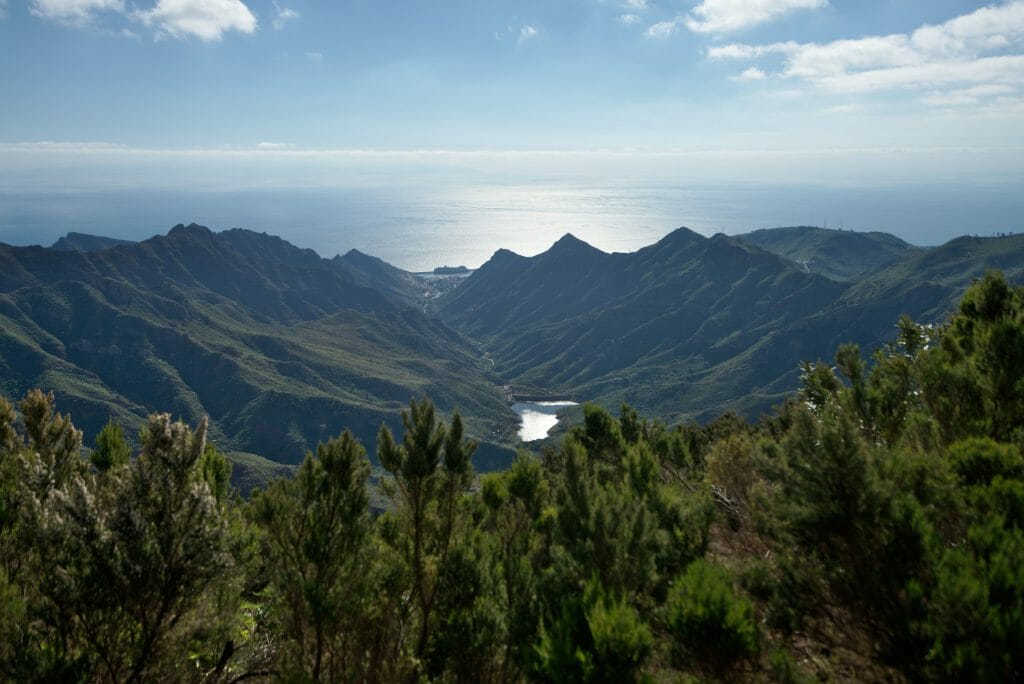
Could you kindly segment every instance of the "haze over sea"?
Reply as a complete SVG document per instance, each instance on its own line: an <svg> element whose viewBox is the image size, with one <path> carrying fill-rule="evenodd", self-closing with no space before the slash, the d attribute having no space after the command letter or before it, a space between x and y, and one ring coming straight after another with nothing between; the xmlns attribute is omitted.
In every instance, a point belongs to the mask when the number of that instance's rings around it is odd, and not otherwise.
<svg viewBox="0 0 1024 684"><path fill-rule="evenodd" d="M1024 0L676 0L519 0L515 2L324 2L280 0L0 0L0 241L48 244L70 230L143 240L180 222L266 231L328 257L355 247L412 271L448 264L477 267L500 247L535 255L567 231L609 251L637 249L684 225L707 235L797 224L887 231L916 244L935 245L958 235L1024 231Z"/></svg>
<svg viewBox="0 0 1024 684"><path fill-rule="evenodd" d="M466 182L350 185L328 188L254 188L213 191L140 188L116 191L0 190L0 241L15 244L49 244L69 230L139 240L167 231L173 224L195 222L217 230L239 227L278 235L301 247L312 248L326 258L355 248L409 270L428 270L444 264L478 267L501 247L528 256L543 251L567 231L605 251L632 251L654 242L678 226L685 226L709 236L720 231L731 234L784 225L815 225L858 230L883 230L920 245L938 244L962 234L1013 232L1023 229L1024 197L1016 184L972 186L961 183L936 183L927 185L845 186L670 183L666 182L613 183L561 181L494 183Z"/></svg>

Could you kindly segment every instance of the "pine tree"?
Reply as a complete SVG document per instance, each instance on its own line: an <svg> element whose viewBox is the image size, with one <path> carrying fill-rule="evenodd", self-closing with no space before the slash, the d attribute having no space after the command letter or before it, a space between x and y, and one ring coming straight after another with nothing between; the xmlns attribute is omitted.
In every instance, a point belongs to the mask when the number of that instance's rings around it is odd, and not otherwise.
<svg viewBox="0 0 1024 684"><path fill-rule="evenodd" d="M308 454L293 479L275 481L267 491L257 494L252 503L253 516L261 531L274 613L281 630L280 672L287 678L298 676L313 682L345 680L365 675L369 678L378 664L368 659L370 640L360 630L371 630L371 579L366 572L371 565L369 498L366 488L370 467L363 448L347 430L339 437L317 446L316 454Z"/></svg>

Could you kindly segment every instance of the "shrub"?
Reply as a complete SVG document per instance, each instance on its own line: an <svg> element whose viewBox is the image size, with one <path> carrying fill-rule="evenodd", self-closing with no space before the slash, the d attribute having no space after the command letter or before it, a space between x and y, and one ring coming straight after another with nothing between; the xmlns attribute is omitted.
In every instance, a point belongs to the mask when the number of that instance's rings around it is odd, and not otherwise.
<svg viewBox="0 0 1024 684"><path fill-rule="evenodd" d="M675 642L676 657L680 660L696 663L720 675L742 661L749 659L758 652L758 631L751 602L735 594L729 572L705 560L701 559L693 562L671 587L665 607L666 621Z"/></svg>

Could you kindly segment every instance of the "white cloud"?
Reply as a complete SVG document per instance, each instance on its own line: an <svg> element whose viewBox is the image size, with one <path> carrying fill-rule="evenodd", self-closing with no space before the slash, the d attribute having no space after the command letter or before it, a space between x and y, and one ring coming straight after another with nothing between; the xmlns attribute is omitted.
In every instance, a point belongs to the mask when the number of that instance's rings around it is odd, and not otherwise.
<svg viewBox="0 0 1024 684"><path fill-rule="evenodd" d="M296 11L287 7L282 7L276 2L274 2L274 7L277 12L276 17L272 20L272 25L275 30L281 30L290 21L300 18L301 15Z"/></svg>
<svg viewBox="0 0 1024 684"><path fill-rule="evenodd" d="M324 57L322 53L314 51L310 51L305 53L306 58L310 61L315 63L319 63L323 61Z"/></svg>
<svg viewBox="0 0 1024 684"><path fill-rule="evenodd" d="M819 74L814 75L813 83L828 91L842 93L865 93L878 91L973 84L1024 84L1024 54L983 58L966 61L939 61L920 64L875 69L851 73Z"/></svg>
<svg viewBox="0 0 1024 684"><path fill-rule="evenodd" d="M932 89L922 101L934 105L967 105L996 102L1001 98L1019 93L1024 84L1024 0L1012 0L1004 4L985 7L938 25L922 26L912 33L875 36L817 44L778 43L765 45L735 44L709 48L706 55L713 60L729 59L754 61L770 55L781 55L784 61L776 75L804 82L818 89L835 93L861 93Z"/></svg>
<svg viewBox="0 0 1024 684"><path fill-rule="evenodd" d="M734 78L734 80L743 81L753 81L764 80L768 78L767 73L756 67L750 67Z"/></svg>
<svg viewBox="0 0 1024 684"><path fill-rule="evenodd" d="M29 7L31 13L41 18L73 24L81 24L90 21L96 12L105 11L124 11L124 0L31 0Z"/></svg>
<svg viewBox="0 0 1024 684"><path fill-rule="evenodd" d="M645 10L649 8L648 0L625 0L623 5L631 10L640 11Z"/></svg>
<svg viewBox="0 0 1024 684"><path fill-rule="evenodd" d="M256 145L257 150L284 150L293 149L295 145L288 143L265 142L261 142Z"/></svg>
<svg viewBox="0 0 1024 684"><path fill-rule="evenodd" d="M915 48L925 54L934 55L974 54L1007 47L1024 37L1024 2L1016 0L1000 6L992 6L981 8L969 14L963 15L937 26L926 25L914 31L910 39Z"/></svg>
<svg viewBox="0 0 1024 684"><path fill-rule="evenodd" d="M638 14L622 14L617 17L617 20L621 23L628 26L640 22L641 18Z"/></svg>
<svg viewBox="0 0 1024 684"><path fill-rule="evenodd" d="M761 45L730 44L722 46L712 47L707 50L707 56L713 60L733 59L742 60L749 60L772 54L792 54L800 49L801 45L792 41L786 42Z"/></svg>
<svg viewBox="0 0 1024 684"><path fill-rule="evenodd" d="M666 39L672 35L676 31L679 26L679 19L673 19L656 23L649 27L646 32L647 37L658 39Z"/></svg>
<svg viewBox="0 0 1024 684"><path fill-rule="evenodd" d="M847 103L828 107L822 110L824 113L831 114L847 114L856 112L862 109L861 105Z"/></svg>
<svg viewBox="0 0 1024 684"><path fill-rule="evenodd" d="M520 42L526 41L535 37L538 33L537 29L530 25L523 25L519 31L519 38Z"/></svg>
<svg viewBox="0 0 1024 684"><path fill-rule="evenodd" d="M253 33L257 27L257 19L246 5L239 0L159 0L151 10L134 12L134 16L148 26L156 26L160 34L179 39L195 37L205 41L219 41L225 32L235 30L245 33Z"/></svg>
<svg viewBox="0 0 1024 684"><path fill-rule="evenodd" d="M914 50L906 36L897 34L888 36L875 36L852 40L842 40L822 45L814 44L802 45L788 56L787 75L813 80L817 80L857 72L915 65L923 62L920 54Z"/></svg>
<svg viewBox="0 0 1024 684"><path fill-rule="evenodd" d="M946 92L937 92L922 99L925 103L940 106L963 106L976 105L989 98L1012 94L1015 89L1006 85L981 85L963 89L953 90Z"/></svg>
<svg viewBox="0 0 1024 684"><path fill-rule="evenodd" d="M716 33L734 31L752 27L772 21L794 10L807 9L819 9L828 5L827 0L705 0L692 9L686 20L687 27L693 31L703 33Z"/></svg>

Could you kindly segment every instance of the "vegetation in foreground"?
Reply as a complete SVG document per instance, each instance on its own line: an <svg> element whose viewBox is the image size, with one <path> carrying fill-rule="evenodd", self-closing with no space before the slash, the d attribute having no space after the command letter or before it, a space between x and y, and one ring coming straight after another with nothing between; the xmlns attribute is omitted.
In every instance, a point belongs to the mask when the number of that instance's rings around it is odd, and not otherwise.
<svg viewBox="0 0 1024 684"><path fill-rule="evenodd" d="M293 681L577 681L798 680L816 678L1006 681L1024 677L1024 291L991 274L968 290L948 326L928 329L901 319L897 340L866 363L855 346L840 348L834 366L807 364L800 395L754 426L727 414L705 426L664 427L624 406L617 420L600 408L586 407L584 423L540 460L522 454L507 471L474 479L460 417L444 422L427 401L411 403L400 439L382 427L377 451L393 506L378 517L370 515L367 455L349 432L320 445L296 472L245 501L229 492L227 460L206 441L205 421L193 429L164 415L153 415L140 433L141 451L133 458L114 424L102 431L88 460L81 458L81 435L42 392L28 393L17 416L9 403L0 401L0 676L16 681L237 681L253 678Z"/></svg>

